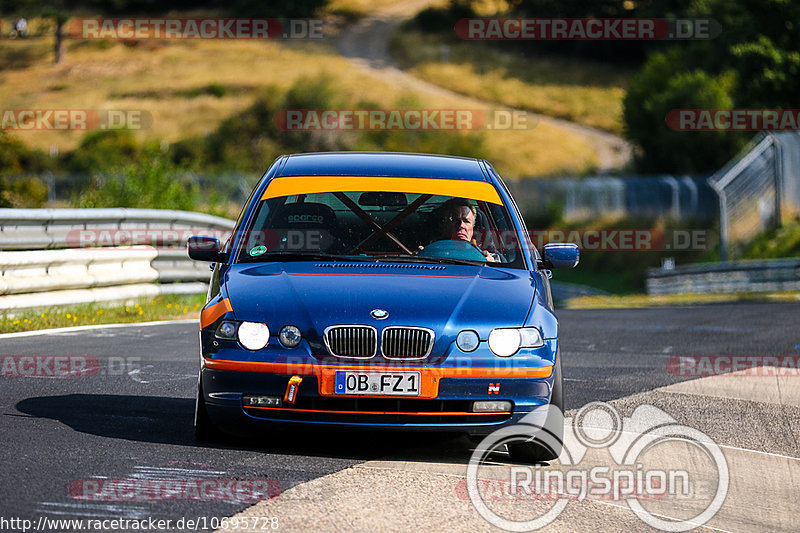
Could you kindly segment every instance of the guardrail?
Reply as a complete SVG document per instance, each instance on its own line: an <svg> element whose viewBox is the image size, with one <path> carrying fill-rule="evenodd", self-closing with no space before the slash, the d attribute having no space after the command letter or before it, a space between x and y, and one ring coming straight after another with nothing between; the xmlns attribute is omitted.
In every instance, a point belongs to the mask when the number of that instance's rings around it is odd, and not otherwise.
<svg viewBox="0 0 800 533"><path fill-rule="evenodd" d="M151 267L151 261L157 257L156 249L148 246L135 246L129 248L53 250L26 252L27 251L5 252L0 256L0 295L42 292L54 290L108 286L157 281L159 272Z"/></svg>
<svg viewBox="0 0 800 533"><path fill-rule="evenodd" d="M192 293L205 292L210 275L207 265L190 260L185 249L187 237L194 234L210 234L223 238L234 226L234 220L186 211L117 208L113 209L0 209L0 311L56 305L128 299L167 293Z"/></svg>
<svg viewBox="0 0 800 533"><path fill-rule="evenodd" d="M787 259L749 260L715 263L701 263L678 266L668 270L660 269L648 269L647 294L702 293L732 293L794 291L800 290L800 258L789 258Z"/></svg>
<svg viewBox="0 0 800 533"><path fill-rule="evenodd" d="M117 208L101 209L5 209L0 209L0 250L36 250L58 248L99 246L103 247L131 244L150 244L166 246L185 246L188 230L212 231L217 230L222 232L231 230L235 223L229 219L198 213L174 210Z"/></svg>

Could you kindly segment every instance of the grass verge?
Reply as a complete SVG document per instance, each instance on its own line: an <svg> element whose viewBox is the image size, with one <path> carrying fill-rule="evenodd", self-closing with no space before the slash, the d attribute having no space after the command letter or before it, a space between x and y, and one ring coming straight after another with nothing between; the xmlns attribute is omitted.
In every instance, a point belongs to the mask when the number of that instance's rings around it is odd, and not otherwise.
<svg viewBox="0 0 800 533"><path fill-rule="evenodd" d="M643 308L728 303L744 301L793 302L800 301L800 292L782 292L778 293L743 293L721 294L678 294L656 295L639 294L598 296L585 296L564 300L559 307L566 309L594 309L617 308Z"/></svg>
<svg viewBox="0 0 800 533"><path fill-rule="evenodd" d="M518 53L503 50L490 43L461 41L439 34L423 33L407 25L394 34L390 43L390 51L397 62L415 76L458 93L516 108L524 109L619 134L622 130L622 103L631 71L603 63L560 57L526 57ZM450 55L448 60L443 60L443 55Z"/></svg>
<svg viewBox="0 0 800 533"><path fill-rule="evenodd" d="M48 308L25 310L0 316L0 333L27 331L74 326L142 322L161 320L199 318L199 314L205 301L205 293L195 295L165 295L125 302L124 304L108 304L98 303Z"/></svg>

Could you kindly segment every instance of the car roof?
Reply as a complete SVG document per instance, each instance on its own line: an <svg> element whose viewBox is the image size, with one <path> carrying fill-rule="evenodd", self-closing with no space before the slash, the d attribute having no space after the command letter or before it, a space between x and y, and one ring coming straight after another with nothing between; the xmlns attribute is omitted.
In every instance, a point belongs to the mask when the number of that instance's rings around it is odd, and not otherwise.
<svg viewBox="0 0 800 533"><path fill-rule="evenodd" d="M275 177L292 176L373 176L423 178L443 178L485 182L489 181L483 171L479 159L450 156L427 154L392 152L320 152L317 153L294 154L285 157L285 161Z"/></svg>

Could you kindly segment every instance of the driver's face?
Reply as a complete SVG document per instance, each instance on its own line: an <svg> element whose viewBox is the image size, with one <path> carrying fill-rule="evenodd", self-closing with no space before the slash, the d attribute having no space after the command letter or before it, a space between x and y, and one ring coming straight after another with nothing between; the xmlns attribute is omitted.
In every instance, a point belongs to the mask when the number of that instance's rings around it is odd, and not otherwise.
<svg viewBox="0 0 800 533"><path fill-rule="evenodd" d="M473 236L474 224L475 220L471 208L464 206L460 206L450 213L446 220L450 234L450 239L470 242Z"/></svg>

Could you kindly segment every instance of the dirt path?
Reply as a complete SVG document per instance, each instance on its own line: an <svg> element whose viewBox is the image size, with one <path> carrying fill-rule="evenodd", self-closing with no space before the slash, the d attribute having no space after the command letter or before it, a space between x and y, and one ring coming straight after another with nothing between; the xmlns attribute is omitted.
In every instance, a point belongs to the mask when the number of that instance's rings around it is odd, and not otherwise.
<svg viewBox="0 0 800 533"><path fill-rule="evenodd" d="M388 51L388 41L396 26L430 4L431 0L405 0L380 9L374 14L345 29L342 33L337 43L339 53L356 65L397 85L410 90L444 97L459 98L467 105L486 107L499 106L491 102L480 100L445 89L415 77L399 69L394 63ZM539 114L534 114L539 122L569 131L586 139L594 148L597 154L598 170L602 172L623 168L632 156L632 148L629 143L617 135L568 121Z"/></svg>

